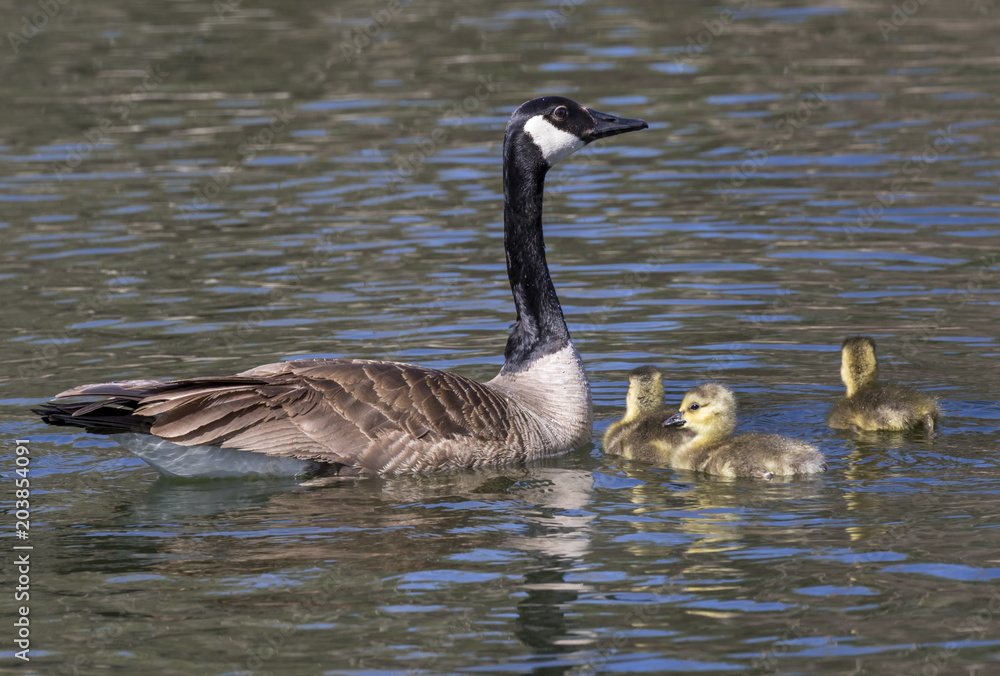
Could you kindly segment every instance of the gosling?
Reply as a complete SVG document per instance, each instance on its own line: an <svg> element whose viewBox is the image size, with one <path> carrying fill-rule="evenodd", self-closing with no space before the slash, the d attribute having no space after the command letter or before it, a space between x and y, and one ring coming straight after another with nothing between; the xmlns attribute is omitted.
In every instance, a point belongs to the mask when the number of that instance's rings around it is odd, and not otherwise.
<svg viewBox="0 0 1000 676"><path fill-rule="evenodd" d="M622 419L612 424L605 432L603 443L604 452L621 456L631 460L653 463L661 462L670 457L673 450L684 446L694 438L694 432L680 427L664 427L663 422L672 415L674 410L663 405L664 393L661 373L652 366L642 366L631 371L629 375L629 387L626 399L626 410Z"/></svg>
<svg viewBox="0 0 1000 676"><path fill-rule="evenodd" d="M846 338L842 347L841 378L846 387L846 395L834 406L829 415L828 426L836 429L855 428L867 431L905 431L922 426L928 435L933 435L935 422L939 415L937 401L932 397L912 389L896 384L881 384L877 382L878 370L875 352L875 342L871 337L855 336Z"/></svg>
<svg viewBox="0 0 1000 676"><path fill-rule="evenodd" d="M694 439L670 456L670 465L677 469L685 469L729 477L750 477L770 479L775 476L789 476L824 472L827 468L824 457L815 446L773 434L750 433L733 436L737 422L735 396L730 389L719 383L704 383L691 390L685 395L679 411L664 422L665 426L681 425L695 433Z"/></svg>

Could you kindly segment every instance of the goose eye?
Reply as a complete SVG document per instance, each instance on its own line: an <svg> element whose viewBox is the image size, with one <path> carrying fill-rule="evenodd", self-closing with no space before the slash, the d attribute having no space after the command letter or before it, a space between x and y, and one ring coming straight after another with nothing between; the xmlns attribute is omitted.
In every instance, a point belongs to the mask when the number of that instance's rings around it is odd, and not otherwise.
<svg viewBox="0 0 1000 676"><path fill-rule="evenodd" d="M557 106L552 113L553 119L560 122L565 121L568 117L569 112L567 106Z"/></svg>
<svg viewBox="0 0 1000 676"><path fill-rule="evenodd" d="M689 406L689 410L691 411L695 411L699 409L700 405L696 403L694 403Z"/></svg>

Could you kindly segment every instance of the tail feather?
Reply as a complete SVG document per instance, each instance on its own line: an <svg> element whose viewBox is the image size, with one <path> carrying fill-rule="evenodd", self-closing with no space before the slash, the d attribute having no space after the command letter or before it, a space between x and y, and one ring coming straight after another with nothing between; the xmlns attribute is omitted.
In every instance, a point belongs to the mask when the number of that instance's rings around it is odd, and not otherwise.
<svg viewBox="0 0 1000 676"><path fill-rule="evenodd" d="M115 434L125 432L149 433L154 418L134 414L135 402L120 399L95 402L69 403L50 403L31 410L51 425L79 427L96 434Z"/></svg>
<svg viewBox="0 0 1000 676"><path fill-rule="evenodd" d="M90 397L98 396L119 399L138 400L171 384L170 381L152 380L131 380L81 385L62 392L56 395L55 399L60 399L85 396Z"/></svg>
<svg viewBox="0 0 1000 676"><path fill-rule="evenodd" d="M266 384L262 379L234 376L230 377L203 377L178 380L157 380L153 379L122 381L83 385L72 388L56 395L56 400L75 397L108 397L118 400L138 401L151 396L196 387L202 388L238 385L257 385Z"/></svg>
<svg viewBox="0 0 1000 676"><path fill-rule="evenodd" d="M162 399L168 403L175 399L204 395L203 387L228 387L264 384L261 380L236 376L220 378L216 377L196 378L175 381L153 380L134 380L82 385L57 394L55 400L32 410L45 422L52 425L78 427L97 434L115 434L126 432L149 433L159 411L154 406L153 415L136 413L143 401ZM92 398L98 397L97 401L63 402L58 400L82 397ZM195 393L185 392L193 388Z"/></svg>

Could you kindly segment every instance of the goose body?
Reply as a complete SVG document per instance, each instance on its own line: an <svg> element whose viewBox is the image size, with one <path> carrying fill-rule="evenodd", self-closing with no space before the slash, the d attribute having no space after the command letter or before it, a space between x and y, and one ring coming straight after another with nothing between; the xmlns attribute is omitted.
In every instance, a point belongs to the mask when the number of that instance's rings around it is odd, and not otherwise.
<svg viewBox="0 0 1000 676"><path fill-rule="evenodd" d="M782 436L754 432L734 436L737 422L735 397L730 389L719 383L705 383L692 389L685 395L679 411L666 421L664 425L682 425L696 434L688 444L672 453L668 461L672 467L728 477L752 477L769 479L775 476L788 476L819 473L826 470L825 459L815 446Z"/></svg>
<svg viewBox="0 0 1000 676"><path fill-rule="evenodd" d="M676 411L663 405L664 391L661 373L652 366L642 366L631 371L629 375L629 386L626 398L626 410L623 418L609 426L604 435L603 448L605 453L619 455L630 460L652 463L663 462L675 452L688 444L695 435L693 431L679 426L665 427L663 423Z"/></svg>
<svg viewBox="0 0 1000 676"><path fill-rule="evenodd" d="M856 428L868 431L905 431L921 426L928 434L932 434L939 411L937 403L933 397L904 386L877 382L878 370L874 339L863 336L845 338L841 351L841 376L846 388L846 394L832 409L828 418L829 426L836 429Z"/></svg>
<svg viewBox="0 0 1000 676"><path fill-rule="evenodd" d="M228 377L113 382L72 388L35 410L46 422L107 434L164 473L181 476L294 475L320 470L342 474L396 474L503 465L564 453L590 440L592 429L592 398L580 355L571 341L547 266L542 231L542 199L545 174L552 165L596 139L646 128L646 122L596 112L565 98L549 96L528 101L513 113L504 136L504 237L508 274L518 316L507 342L504 366L494 379L483 383L454 373L403 363L347 359L307 359L268 364Z"/></svg>

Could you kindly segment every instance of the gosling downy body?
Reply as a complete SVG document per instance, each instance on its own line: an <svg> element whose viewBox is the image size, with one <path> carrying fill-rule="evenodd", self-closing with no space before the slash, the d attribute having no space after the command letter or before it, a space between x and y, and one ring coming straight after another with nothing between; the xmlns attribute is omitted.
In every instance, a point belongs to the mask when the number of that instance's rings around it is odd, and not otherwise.
<svg viewBox="0 0 1000 676"><path fill-rule="evenodd" d="M753 477L769 479L775 476L787 476L820 473L827 469L824 457L815 446L782 436L755 432L734 436L737 423L737 405L733 391L719 383L704 383L690 390L684 397L679 411L666 421L664 425L681 425L695 433L694 439L671 456L670 465L677 469L685 469L729 477Z"/></svg>
<svg viewBox="0 0 1000 676"><path fill-rule="evenodd" d="M504 238L508 275L518 316L506 344L504 366L493 380L483 383L452 373L409 364L353 359L304 359L264 365L232 376L170 380L138 380L73 387L35 410L46 423L79 427L94 433L107 434L165 474L192 477L325 473L383 475L502 465L561 454L588 442L593 434L591 393L580 356L571 340L547 266L542 228L543 184L548 170L558 161L598 139L647 128L646 122L599 113L564 97L548 96L525 102L512 115L506 129L503 148Z"/></svg>
<svg viewBox="0 0 1000 676"><path fill-rule="evenodd" d="M609 426L604 435L603 448L605 453L620 455L630 460L653 463L669 462L670 455L677 449L687 444L695 435L693 431L676 426L665 427L662 423L673 414L674 410L663 405L664 393L661 373L652 366L641 366L630 372L625 414L622 419Z"/></svg>
<svg viewBox="0 0 1000 676"><path fill-rule="evenodd" d="M834 406L829 415L828 423L831 428L842 429L854 427L866 431L906 431L922 426L929 436L934 432L935 422L939 415L938 403L933 397L904 386L877 382L878 372L875 340L869 337L855 336L845 339L841 351L841 377L846 389L846 395Z"/></svg>

